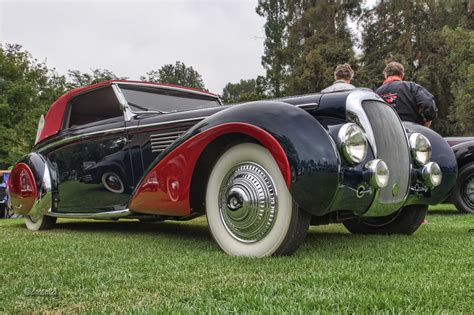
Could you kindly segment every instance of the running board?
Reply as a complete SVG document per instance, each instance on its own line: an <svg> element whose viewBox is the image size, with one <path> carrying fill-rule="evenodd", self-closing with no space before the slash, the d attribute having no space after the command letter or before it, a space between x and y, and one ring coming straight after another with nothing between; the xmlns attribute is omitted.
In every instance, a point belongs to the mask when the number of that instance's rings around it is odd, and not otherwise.
<svg viewBox="0 0 474 315"><path fill-rule="evenodd" d="M128 209L121 209L123 210L112 211L97 213L63 213L53 212L49 211L46 215L54 217L62 218L66 218L89 219L115 219L125 217L130 215L133 213Z"/></svg>

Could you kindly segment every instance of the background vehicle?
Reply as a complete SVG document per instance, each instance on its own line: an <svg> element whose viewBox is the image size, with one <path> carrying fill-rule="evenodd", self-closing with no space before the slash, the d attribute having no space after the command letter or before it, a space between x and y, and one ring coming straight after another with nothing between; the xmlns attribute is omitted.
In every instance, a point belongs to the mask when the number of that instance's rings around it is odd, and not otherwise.
<svg viewBox="0 0 474 315"><path fill-rule="evenodd" d="M459 169L459 175L457 181L457 183L451 196L451 200L460 213L470 213L474 214L474 137L451 137L449 138L445 138L452 148L456 157Z"/></svg>
<svg viewBox="0 0 474 315"><path fill-rule="evenodd" d="M8 204L8 196L6 190L7 190L7 186L8 180L10 173L10 171L4 170L0 170L0 219L9 217Z"/></svg>
<svg viewBox="0 0 474 315"><path fill-rule="evenodd" d="M408 124L404 128L395 111L373 92L361 89L334 93L297 96L224 107L217 95L180 87L129 81L108 81L91 86L73 90L59 98L50 108L38 133L37 144L12 170L10 192L15 211L24 215L27 227L32 230L51 229L57 217L70 218L169 220L187 220L206 213L212 235L221 248L229 254L250 256L287 255L293 253L304 239L310 224L342 222L352 233L413 234L423 221L428 205L438 203L445 199L455 184L457 167L453 152L439 135L427 128Z"/></svg>

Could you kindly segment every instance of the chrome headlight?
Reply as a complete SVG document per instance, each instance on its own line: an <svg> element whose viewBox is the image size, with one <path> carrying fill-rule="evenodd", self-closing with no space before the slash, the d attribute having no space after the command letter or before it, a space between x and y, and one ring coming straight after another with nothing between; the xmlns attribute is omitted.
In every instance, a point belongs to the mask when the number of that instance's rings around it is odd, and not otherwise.
<svg viewBox="0 0 474 315"><path fill-rule="evenodd" d="M409 138L409 143L412 155L416 162L421 166L427 164L431 158L432 150L431 144L427 137L419 133L412 133Z"/></svg>
<svg viewBox="0 0 474 315"><path fill-rule="evenodd" d="M423 167L422 172L422 176L424 180L426 185L431 188L432 188L436 187L440 185L442 180L442 172L438 164L434 162L429 162Z"/></svg>
<svg viewBox="0 0 474 315"><path fill-rule="evenodd" d="M376 160L369 161L365 166L365 168L369 171L370 175L370 183L373 187L378 188L383 188L387 186L389 181L389 175L390 175L388 166L385 162L379 159L374 159Z"/></svg>
<svg viewBox="0 0 474 315"><path fill-rule="evenodd" d="M344 158L351 164L361 163L366 157L368 148L367 140L364 131L360 127L353 123L345 123L340 129L338 133L338 145Z"/></svg>

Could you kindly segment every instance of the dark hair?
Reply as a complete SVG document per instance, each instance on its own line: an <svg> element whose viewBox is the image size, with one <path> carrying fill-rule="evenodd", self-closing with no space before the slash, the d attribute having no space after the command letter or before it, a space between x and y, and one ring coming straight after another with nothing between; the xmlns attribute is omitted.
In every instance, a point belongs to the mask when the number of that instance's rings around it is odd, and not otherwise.
<svg viewBox="0 0 474 315"><path fill-rule="evenodd" d="M334 75L336 80L340 79L351 80L354 74L354 72L349 64L345 63L346 64L341 64L337 65L335 70Z"/></svg>
<svg viewBox="0 0 474 315"><path fill-rule="evenodd" d="M387 64L383 72L386 77L391 76L403 76L404 74L404 67L401 63L395 62L391 62Z"/></svg>

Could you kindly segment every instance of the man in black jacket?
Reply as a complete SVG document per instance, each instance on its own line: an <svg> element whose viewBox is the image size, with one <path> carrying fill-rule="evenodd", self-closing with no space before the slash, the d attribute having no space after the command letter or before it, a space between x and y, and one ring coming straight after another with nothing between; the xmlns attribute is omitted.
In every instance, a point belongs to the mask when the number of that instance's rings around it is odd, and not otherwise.
<svg viewBox="0 0 474 315"><path fill-rule="evenodd" d="M384 70L385 81L376 91L386 102L393 106L399 115L402 121L408 121L417 123L425 126L430 127L433 119L437 117L437 109L433 95L420 85L410 81L403 81L404 75L404 69L403 65L397 62L390 62Z"/></svg>

